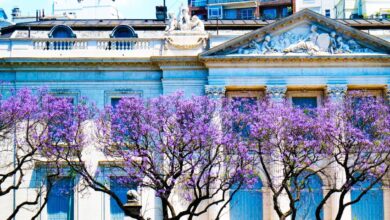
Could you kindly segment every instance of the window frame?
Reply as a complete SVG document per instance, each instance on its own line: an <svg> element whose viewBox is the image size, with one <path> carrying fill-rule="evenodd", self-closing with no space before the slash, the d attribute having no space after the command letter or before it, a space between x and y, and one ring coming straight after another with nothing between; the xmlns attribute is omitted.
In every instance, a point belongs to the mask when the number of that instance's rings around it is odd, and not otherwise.
<svg viewBox="0 0 390 220"><path fill-rule="evenodd" d="M292 90L286 92L286 97L288 101L292 106L293 104L292 98L296 97L297 98L313 98L313 97L317 98L317 108L322 106L324 101L324 91L320 90Z"/></svg>
<svg viewBox="0 0 390 220"><path fill-rule="evenodd" d="M106 90L104 93L104 106L111 106L111 99L114 98L134 97L144 98L143 97L143 91L141 90L123 89L116 89L114 90Z"/></svg>

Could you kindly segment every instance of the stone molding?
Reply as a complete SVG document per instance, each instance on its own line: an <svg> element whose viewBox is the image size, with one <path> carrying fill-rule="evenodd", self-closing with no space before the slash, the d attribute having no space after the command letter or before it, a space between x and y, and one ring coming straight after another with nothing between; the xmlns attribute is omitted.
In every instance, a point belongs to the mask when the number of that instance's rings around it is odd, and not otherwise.
<svg viewBox="0 0 390 220"><path fill-rule="evenodd" d="M348 88L346 84L336 84L332 85L327 85L327 88L326 92L328 97L332 99L343 99L346 94Z"/></svg>
<svg viewBox="0 0 390 220"><path fill-rule="evenodd" d="M206 85L205 88L205 92L208 97L215 98L221 98L225 97L226 91L226 87L224 86L208 85Z"/></svg>
<svg viewBox="0 0 390 220"><path fill-rule="evenodd" d="M272 86L267 86L266 91L267 96L273 100L280 101L284 99L286 95L287 87L282 85L270 85Z"/></svg>

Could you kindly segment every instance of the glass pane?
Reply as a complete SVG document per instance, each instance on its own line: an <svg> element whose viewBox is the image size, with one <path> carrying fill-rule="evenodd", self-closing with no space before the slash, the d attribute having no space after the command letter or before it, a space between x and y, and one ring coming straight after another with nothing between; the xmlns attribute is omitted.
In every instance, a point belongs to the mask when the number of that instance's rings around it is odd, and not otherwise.
<svg viewBox="0 0 390 220"><path fill-rule="evenodd" d="M48 213L48 220L73 220L73 216L74 204L73 205L74 197L73 186L74 178L60 178L62 179L55 180L51 190L48 197L47 209Z"/></svg>
<svg viewBox="0 0 390 220"><path fill-rule="evenodd" d="M317 97L292 97L292 100L293 106L301 108L316 108L317 106Z"/></svg>
<svg viewBox="0 0 390 220"><path fill-rule="evenodd" d="M264 9L262 13L263 18L268 19L276 19L277 17L277 9L275 8L267 8L269 9Z"/></svg>
<svg viewBox="0 0 390 220"><path fill-rule="evenodd" d="M111 98L111 106L114 108L118 105L121 98L117 97L119 98Z"/></svg>

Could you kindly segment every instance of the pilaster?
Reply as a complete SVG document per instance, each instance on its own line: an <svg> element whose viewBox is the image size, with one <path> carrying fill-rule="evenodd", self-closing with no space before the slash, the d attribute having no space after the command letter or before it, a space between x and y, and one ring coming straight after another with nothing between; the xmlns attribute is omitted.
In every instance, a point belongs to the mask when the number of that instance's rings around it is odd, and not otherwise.
<svg viewBox="0 0 390 220"><path fill-rule="evenodd" d="M286 86L282 85L269 85L266 87L266 91L267 97L268 97L273 101L278 102L282 102L284 99L286 94L287 88Z"/></svg>
<svg viewBox="0 0 390 220"><path fill-rule="evenodd" d="M213 85L206 85L205 88L205 92L208 97L213 98L224 98L226 93L226 88L225 86Z"/></svg>
<svg viewBox="0 0 390 220"><path fill-rule="evenodd" d="M337 101L337 102L342 100L345 96L348 88L346 84L333 84L331 85L327 85L327 90L326 92L329 99L333 102L333 101Z"/></svg>

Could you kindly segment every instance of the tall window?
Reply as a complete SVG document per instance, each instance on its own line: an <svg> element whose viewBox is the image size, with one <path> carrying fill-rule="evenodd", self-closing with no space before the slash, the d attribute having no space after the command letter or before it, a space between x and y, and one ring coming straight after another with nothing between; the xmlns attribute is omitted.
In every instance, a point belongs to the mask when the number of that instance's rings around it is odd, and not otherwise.
<svg viewBox="0 0 390 220"><path fill-rule="evenodd" d="M125 184L120 181L120 178L115 177L111 177L113 178L110 178L110 185L111 191L113 191L120 199L122 203L126 203L127 197L127 192L132 189L136 191L137 188L135 184ZM110 210L111 220L123 220L125 216L123 211L120 207L116 201L116 200L111 197L110 200Z"/></svg>
<svg viewBox="0 0 390 220"><path fill-rule="evenodd" d="M377 183L362 197L360 201L352 205L352 219L363 220L384 220L384 203L383 192L381 183ZM355 199L361 194L364 189L368 187L371 183L370 181L366 181L354 187L351 191L351 199Z"/></svg>
<svg viewBox="0 0 390 220"><path fill-rule="evenodd" d="M52 180L53 184L52 188L48 196L47 210L48 212L48 220L74 220L74 179L69 177L63 177L63 178Z"/></svg>
<svg viewBox="0 0 390 220"><path fill-rule="evenodd" d="M317 175L313 175L308 178L307 179L305 183L305 188L301 189L300 200L294 205L297 209L297 214L296 219L313 220L317 219L315 218L316 207L319 205L323 198L323 194L322 190L323 184L319 176ZM304 172L303 175L299 176L298 178L298 182L302 182L303 180L303 176L306 176L310 174L309 172ZM321 215L323 218L323 212L322 210Z"/></svg>

